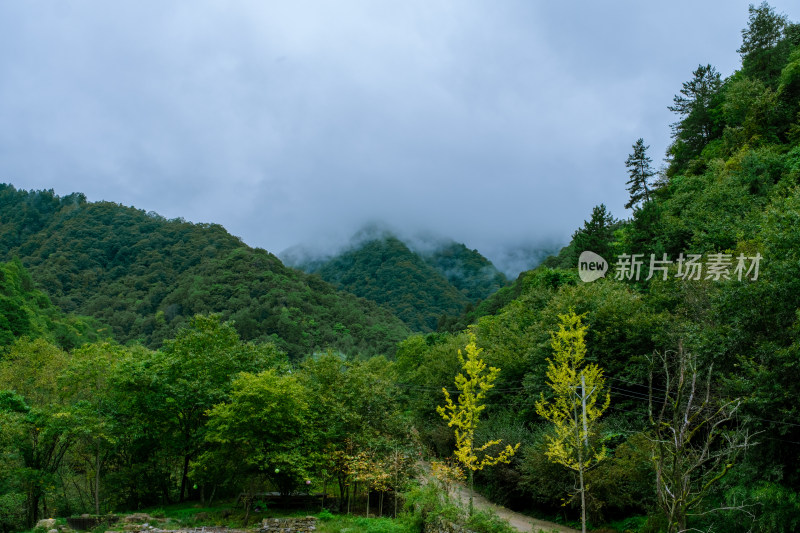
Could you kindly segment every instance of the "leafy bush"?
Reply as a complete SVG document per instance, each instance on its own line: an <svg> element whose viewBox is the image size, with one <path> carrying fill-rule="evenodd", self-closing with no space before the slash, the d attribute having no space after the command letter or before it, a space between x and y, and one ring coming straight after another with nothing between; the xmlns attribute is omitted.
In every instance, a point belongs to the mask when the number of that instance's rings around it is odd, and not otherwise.
<svg viewBox="0 0 800 533"><path fill-rule="evenodd" d="M334 518L335 515L334 515L329 511L326 509L324 509L317 515L319 520L324 521L328 521Z"/></svg>
<svg viewBox="0 0 800 533"><path fill-rule="evenodd" d="M517 531L505 520L501 519L498 515L493 512L481 511L477 511L468 519L466 526L468 529L477 533L514 533Z"/></svg>
<svg viewBox="0 0 800 533"><path fill-rule="evenodd" d="M395 520L388 518L371 518L348 516L341 516L330 515L330 518L326 519L319 526L320 533L387 533L416 533L420 529L414 529L409 522L401 520Z"/></svg>

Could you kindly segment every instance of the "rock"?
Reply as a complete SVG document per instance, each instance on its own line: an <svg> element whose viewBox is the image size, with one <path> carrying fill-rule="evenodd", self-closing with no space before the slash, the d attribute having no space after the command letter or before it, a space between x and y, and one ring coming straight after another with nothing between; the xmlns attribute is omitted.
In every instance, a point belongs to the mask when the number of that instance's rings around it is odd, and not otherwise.
<svg viewBox="0 0 800 533"><path fill-rule="evenodd" d="M298 518L274 518L262 520L262 525L258 532L263 533L283 533L287 532L300 533L310 533L315 531L315 527L316 517Z"/></svg>
<svg viewBox="0 0 800 533"><path fill-rule="evenodd" d="M136 523L140 524L145 523L149 523L152 519L148 514L144 513L135 513L125 517L124 521L128 523Z"/></svg>
<svg viewBox="0 0 800 533"><path fill-rule="evenodd" d="M53 528L55 529L51 529L46 533L59 533L57 529Z"/></svg>
<svg viewBox="0 0 800 533"><path fill-rule="evenodd" d="M54 529L56 526L56 519L42 519L37 522L36 527L37 528L48 529L46 530Z"/></svg>

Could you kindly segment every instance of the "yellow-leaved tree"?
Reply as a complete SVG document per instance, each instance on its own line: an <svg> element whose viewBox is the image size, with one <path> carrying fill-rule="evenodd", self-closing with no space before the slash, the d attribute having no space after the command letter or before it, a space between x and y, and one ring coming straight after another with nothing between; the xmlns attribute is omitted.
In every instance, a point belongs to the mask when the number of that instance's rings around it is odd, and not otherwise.
<svg viewBox="0 0 800 533"><path fill-rule="evenodd" d="M578 474L578 490L581 496L582 532L586 533L586 507L584 473L607 456L605 446L596 447L596 422L609 406L610 398L607 392L603 395L604 378L602 369L593 363L587 364L585 360L586 351L585 334L588 327L581 323L583 315L576 315L573 309L567 314L559 316L560 322L558 332L551 332L551 346L554 352L553 359L548 359L547 384L553 391L552 401L548 401L543 394L536 404L536 412L554 425L554 433L547 437L547 457L553 462L563 465Z"/></svg>
<svg viewBox="0 0 800 533"><path fill-rule="evenodd" d="M456 388L460 391L456 403L451 398L447 390L443 388L447 405L437 407L437 412L447 421L449 427L455 427L456 446L455 457L464 467L468 473L470 487L469 516L473 515L473 476L475 471L500 463L508 463L521 444L517 443L514 447L508 445L493 457L484 452L490 448L500 444L502 440L491 440L476 448L474 437L480 414L486 408L482 403L497 377L501 369L486 366L480 356L482 350L477 347L475 335L470 332L469 341L466 347L466 359L458 349L458 354L464 373L456 376L455 381ZM480 459L477 454L483 455Z"/></svg>

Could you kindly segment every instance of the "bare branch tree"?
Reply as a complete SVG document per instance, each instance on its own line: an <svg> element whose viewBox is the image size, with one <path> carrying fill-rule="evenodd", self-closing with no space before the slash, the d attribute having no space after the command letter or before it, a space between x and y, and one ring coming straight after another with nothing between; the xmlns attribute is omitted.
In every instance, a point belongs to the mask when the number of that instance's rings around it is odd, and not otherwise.
<svg viewBox="0 0 800 533"><path fill-rule="evenodd" d="M687 532L687 518L693 510L698 509L711 488L732 468L738 455L750 444L750 436L738 423L735 417L741 403L740 399L722 400L712 394L712 365L705 373L700 370L696 356L685 352L681 342L677 351L655 352L650 360L651 366L649 385L649 413L652 426L652 460L655 468L657 500L668 521L668 533ZM661 366L661 390L654 387L655 368Z"/></svg>

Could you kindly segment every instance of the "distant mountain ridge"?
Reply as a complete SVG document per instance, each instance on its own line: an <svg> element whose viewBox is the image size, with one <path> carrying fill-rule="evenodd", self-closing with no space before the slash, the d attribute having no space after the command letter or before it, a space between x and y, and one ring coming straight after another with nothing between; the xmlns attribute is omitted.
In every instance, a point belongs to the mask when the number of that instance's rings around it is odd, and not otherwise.
<svg viewBox="0 0 800 533"><path fill-rule="evenodd" d="M109 202L88 202L82 193L59 197L51 191L25 191L0 183L0 262L18 257L38 287L46 291L53 303L68 313L91 316L108 325L119 342L137 342L156 348L197 313L220 313L225 320L233 320L243 340L272 341L295 358L329 347L348 353L370 355L393 352L398 341L409 335L409 329L389 312L375 304L340 291L318 278L284 266L277 257L263 250L251 248L216 224L191 224L180 219L168 220L156 214Z"/></svg>
<svg viewBox="0 0 800 533"><path fill-rule="evenodd" d="M415 331L434 331L444 315L460 315L466 307L489 296L507 283L505 276L477 251L450 240L434 239L423 241L404 241L388 230L374 227L366 227L351 238L351 245L337 254L329 257L315 257L313 252L300 246L287 250L280 255L285 263L308 273L318 274L321 278L341 289L385 306Z"/></svg>

